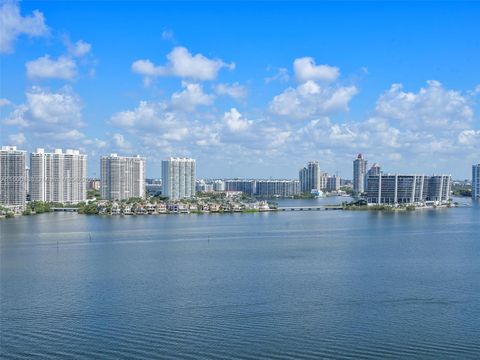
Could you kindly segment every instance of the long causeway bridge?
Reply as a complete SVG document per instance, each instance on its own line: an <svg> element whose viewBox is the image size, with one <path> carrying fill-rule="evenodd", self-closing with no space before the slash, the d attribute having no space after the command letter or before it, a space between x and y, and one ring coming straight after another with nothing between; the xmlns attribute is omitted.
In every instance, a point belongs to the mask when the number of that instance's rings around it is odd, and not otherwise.
<svg viewBox="0 0 480 360"><path fill-rule="evenodd" d="M316 206L286 206L278 207L277 210L280 211L312 211L333 210L342 210L344 206L340 205L320 205Z"/></svg>
<svg viewBox="0 0 480 360"><path fill-rule="evenodd" d="M78 208L72 207L55 207L51 209L55 212L78 212Z"/></svg>

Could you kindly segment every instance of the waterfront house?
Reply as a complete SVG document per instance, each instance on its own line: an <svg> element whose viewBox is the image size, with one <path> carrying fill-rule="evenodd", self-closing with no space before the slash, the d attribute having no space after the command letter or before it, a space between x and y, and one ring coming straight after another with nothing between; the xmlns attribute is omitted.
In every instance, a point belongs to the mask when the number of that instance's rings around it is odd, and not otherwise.
<svg viewBox="0 0 480 360"><path fill-rule="evenodd" d="M209 205L209 211L212 212L219 212L221 208L220 204L216 203L213 203Z"/></svg>
<svg viewBox="0 0 480 360"><path fill-rule="evenodd" d="M157 203L156 208L156 212L160 214L164 214L167 213L167 205L164 203Z"/></svg>

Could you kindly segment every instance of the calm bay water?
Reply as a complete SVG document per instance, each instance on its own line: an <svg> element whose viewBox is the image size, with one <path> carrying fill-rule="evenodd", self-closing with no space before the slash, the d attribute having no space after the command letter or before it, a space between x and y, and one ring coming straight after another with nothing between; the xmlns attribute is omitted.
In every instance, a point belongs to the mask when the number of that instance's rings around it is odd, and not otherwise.
<svg viewBox="0 0 480 360"><path fill-rule="evenodd" d="M343 359L424 358L479 359L480 352L480 206L474 203L471 207L398 213L324 211L264 213L260 214L106 217L57 213L0 221L0 358L25 358L126 359L137 358L232 359L236 358L311 359L326 358Z"/></svg>

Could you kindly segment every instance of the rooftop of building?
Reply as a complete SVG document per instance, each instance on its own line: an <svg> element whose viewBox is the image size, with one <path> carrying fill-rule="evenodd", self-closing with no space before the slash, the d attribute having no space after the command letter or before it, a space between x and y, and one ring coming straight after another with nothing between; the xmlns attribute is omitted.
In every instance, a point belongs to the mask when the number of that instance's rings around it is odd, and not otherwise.
<svg viewBox="0 0 480 360"><path fill-rule="evenodd" d="M21 150L17 149L17 146L13 146L7 145L8 146L3 146L1 147L1 151L11 151L22 152L26 152L25 150Z"/></svg>
<svg viewBox="0 0 480 360"><path fill-rule="evenodd" d="M170 157L162 161L172 161L189 162L195 162L196 160L192 158L180 157Z"/></svg>

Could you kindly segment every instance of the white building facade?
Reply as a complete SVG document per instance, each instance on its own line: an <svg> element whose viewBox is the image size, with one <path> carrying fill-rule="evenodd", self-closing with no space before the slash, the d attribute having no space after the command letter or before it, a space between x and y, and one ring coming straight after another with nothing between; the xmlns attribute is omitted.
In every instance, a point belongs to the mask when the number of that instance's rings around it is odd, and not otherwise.
<svg viewBox="0 0 480 360"><path fill-rule="evenodd" d="M262 197L292 197L300 194L300 184L299 180L256 180L256 195Z"/></svg>
<svg viewBox="0 0 480 360"><path fill-rule="evenodd" d="M217 192L224 191L225 191L225 182L222 180L215 180L213 183L213 190Z"/></svg>
<svg viewBox="0 0 480 360"><path fill-rule="evenodd" d="M126 157L115 154L102 157L100 166L101 180L101 198L108 200L125 200L134 197L144 198L146 194L145 182L146 166L146 159L138 155L134 157Z"/></svg>
<svg viewBox="0 0 480 360"><path fill-rule="evenodd" d="M365 160L362 154L358 154L357 158L353 162L353 190L355 195L359 195L365 192L366 183L367 181L366 177L367 173L367 160Z"/></svg>
<svg viewBox="0 0 480 360"><path fill-rule="evenodd" d="M46 153L43 148L38 148L35 152L31 153L30 160L30 201L37 201L67 203L77 203L87 200L87 155L81 154L79 150L68 149L64 152L60 149L55 149L53 153Z"/></svg>
<svg viewBox="0 0 480 360"><path fill-rule="evenodd" d="M0 204L8 207L19 208L23 208L25 204L26 200L26 151L19 150L14 146L2 146L0 152Z"/></svg>
<svg viewBox="0 0 480 360"><path fill-rule="evenodd" d="M328 184L328 180L329 176L327 172L320 171L320 189L323 190L327 189Z"/></svg>
<svg viewBox="0 0 480 360"><path fill-rule="evenodd" d="M418 175L381 174L379 175L373 175L368 177L367 199L368 204L387 204L391 205L404 204L412 204L430 202L442 204L448 202L450 198L452 180L450 175L436 175L432 176Z"/></svg>
<svg viewBox="0 0 480 360"><path fill-rule="evenodd" d="M310 161L305 168L300 169L299 174L299 179L301 191L303 193L309 193L313 190L321 190L321 174L319 165L318 161Z"/></svg>
<svg viewBox="0 0 480 360"><path fill-rule="evenodd" d="M195 159L187 158L179 158L171 157L162 161L162 195L167 197L171 200L174 200L186 198L190 198L195 196L196 173L196 163Z"/></svg>
<svg viewBox="0 0 480 360"><path fill-rule="evenodd" d="M247 195L251 196L255 195L257 191L256 188L257 181L256 180L244 179L228 179L226 180L225 181L225 191L234 192L240 191Z"/></svg>

